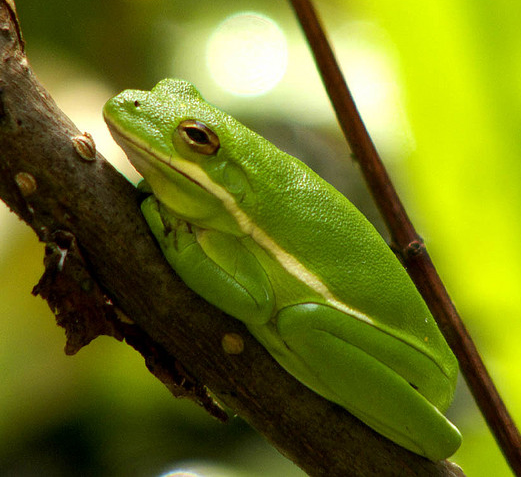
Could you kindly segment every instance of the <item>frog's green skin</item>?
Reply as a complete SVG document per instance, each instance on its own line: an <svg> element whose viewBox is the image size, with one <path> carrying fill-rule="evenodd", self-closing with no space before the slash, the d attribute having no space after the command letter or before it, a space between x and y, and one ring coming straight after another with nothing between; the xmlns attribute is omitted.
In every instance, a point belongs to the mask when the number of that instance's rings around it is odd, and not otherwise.
<svg viewBox="0 0 521 477"><path fill-rule="evenodd" d="M166 79L149 91L126 90L106 103L103 114L114 137L154 193L141 205L145 216L169 263L190 288L224 311L245 323L250 331L285 369L314 391L345 408L380 433L404 447L435 461L453 455L462 440L458 431L443 415L452 400L458 371L457 362L443 338L425 304L399 261L365 217L341 194L295 158L288 155L223 112L204 101L196 89L185 81Z"/></svg>

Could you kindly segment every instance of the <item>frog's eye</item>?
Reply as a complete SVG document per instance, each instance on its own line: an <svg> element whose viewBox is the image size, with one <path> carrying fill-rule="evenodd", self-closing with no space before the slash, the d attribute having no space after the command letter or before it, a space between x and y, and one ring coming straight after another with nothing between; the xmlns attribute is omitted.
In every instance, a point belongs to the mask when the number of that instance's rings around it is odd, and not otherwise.
<svg viewBox="0 0 521 477"><path fill-rule="evenodd" d="M193 151L205 155L211 155L217 152L220 146L219 139L216 134L203 123L195 120L185 120L179 124L176 130L176 133L181 140Z"/></svg>

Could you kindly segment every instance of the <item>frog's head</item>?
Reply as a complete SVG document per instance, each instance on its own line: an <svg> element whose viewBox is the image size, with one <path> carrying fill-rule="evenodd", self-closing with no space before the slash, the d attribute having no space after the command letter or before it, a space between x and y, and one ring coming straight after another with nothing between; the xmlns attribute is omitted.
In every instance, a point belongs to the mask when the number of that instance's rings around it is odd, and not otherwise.
<svg viewBox="0 0 521 477"><path fill-rule="evenodd" d="M250 184L242 166L243 156L252 156L247 138L254 134L231 117L204 101L193 85L181 80L166 79L160 82L150 91L126 90L108 101L103 108L104 117L115 140L123 148L132 164L143 176L158 200L180 218L204 227L210 227L238 235L244 234L244 227L238 219L243 205L254 200ZM239 214L233 212L239 210Z"/></svg>

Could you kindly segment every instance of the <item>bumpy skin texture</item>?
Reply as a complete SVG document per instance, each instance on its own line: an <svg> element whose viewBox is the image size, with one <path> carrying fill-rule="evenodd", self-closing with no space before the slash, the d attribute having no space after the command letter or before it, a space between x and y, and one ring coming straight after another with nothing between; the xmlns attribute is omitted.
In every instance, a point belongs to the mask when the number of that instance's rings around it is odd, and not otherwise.
<svg viewBox="0 0 521 477"><path fill-rule="evenodd" d="M143 203L143 212L168 261L189 287L209 301L246 324L252 333L290 373L321 395L341 405L382 434L410 450L436 461L452 454L460 446L461 435L443 415L452 399L459 367L423 301L400 263L373 227L347 199L298 160L286 154L221 111L205 102L193 86L181 80L163 80L150 92L127 90L109 101L103 110L112 134L144 177L153 194ZM178 132L189 121L197 121L195 141L204 140L207 129L218 139L218 148L207 152Z"/></svg>

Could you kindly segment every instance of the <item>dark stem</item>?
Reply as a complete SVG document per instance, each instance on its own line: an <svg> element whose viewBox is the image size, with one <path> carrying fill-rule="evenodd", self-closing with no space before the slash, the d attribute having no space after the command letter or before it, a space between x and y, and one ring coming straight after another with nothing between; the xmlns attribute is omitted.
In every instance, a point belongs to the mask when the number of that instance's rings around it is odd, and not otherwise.
<svg viewBox="0 0 521 477"><path fill-rule="evenodd" d="M474 344L455 308L423 244L422 240L413 227L360 116L311 1L307 0L290 0L304 31L343 132L359 164L376 203L389 229L394 245L400 253L409 274L428 305L439 326L457 358L468 385L479 407L512 469L517 475L521 475L521 436L496 389Z"/></svg>

